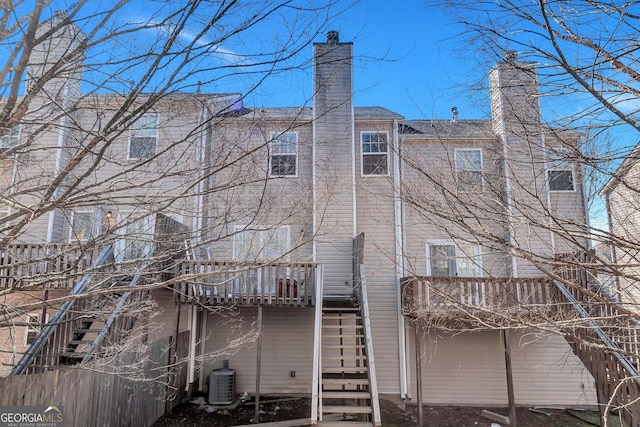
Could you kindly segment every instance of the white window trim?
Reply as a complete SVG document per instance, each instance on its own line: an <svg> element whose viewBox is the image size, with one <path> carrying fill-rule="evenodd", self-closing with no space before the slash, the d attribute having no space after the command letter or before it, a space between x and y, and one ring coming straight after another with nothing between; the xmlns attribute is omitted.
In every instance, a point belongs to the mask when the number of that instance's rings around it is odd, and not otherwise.
<svg viewBox="0 0 640 427"><path fill-rule="evenodd" d="M146 233L149 237L149 241L144 246L142 257L148 256L151 249L151 242L153 239L153 235L155 228L155 215L149 214L143 215L143 212L129 211L116 211L114 209L112 214L115 218L114 223L117 228L117 235L119 237L114 246L114 254L117 262L129 261L130 260L124 257L127 250L127 227L139 220L143 220L146 221ZM126 221L128 222L131 216L131 215L139 214L136 220L125 225L122 223Z"/></svg>
<svg viewBox="0 0 640 427"><path fill-rule="evenodd" d="M556 167L558 162L558 161L550 157L552 156L548 154L547 158L545 176L545 182L549 192L554 193L577 193L577 186L574 162L570 160L563 161L568 165L565 167ZM562 171L570 171L573 186L573 190L555 190L551 189L549 177L549 173L555 171L559 172ZM548 153L562 153L567 155L569 154L569 150L565 148L559 147L561 148L548 148Z"/></svg>
<svg viewBox="0 0 640 427"><path fill-rule="evenodd" d="M8 146L4 146L0 145L0 153L7 151L20 144L20 142L22 134L22 127L21 125L17 125L17 127L14 127L10 129L8 133L4 137L0 138L0 141L4 140L4 138L8 137L14 129L17 129L16 141L14 145ZM15 152L13 155L7 157L11 157L15 156Z"/></svg>
<svg viewBox="0 0 640 427"><path fill-rule="evenodd" d="M43 327L47 320L48 316L47 315L43 322L41 318L42 313L39 312L35 314L31 313L26 314L24 341L25 348L33 344L28 342L28 338L29 332L35 332L35 336L34 341L42 330ZM34 321L38 324L38 328L31 327L31 319L36 320Z"/></svg>
<svg viewBox="0 0 640 427"><path fill-rule="evenodd" d="M476 151L480 153L480 168L479 172L481 177L481 184L480 191L483 192L485 191L484 166L484 154L482 148L455 148L454 151L454 167L455 173L456 191L463 193L473 193L473 190L461 190L459 187L458 171L473 171L469 169L462 169L458 168L457 161L457 153L465 151Z"/></svg>
<svg viewBox="0 0 640 427"><path fill-rule="evenodd" d="M268 145L269 155L269 166L268 164L269 177L278 178L294 178L298 177L299 157L299 133L296 131L286 131L284 132L274 132L270 134L270 141ZM272 160L273 156L272 147L273 141L277 140L281 135L291 134L295 135L296 142L295 157L296 161L295 166L295 173L290 175L286 175L272 174Z"/></svg>
<svg viewBox="0 0 640 427"><path fill-rule="evenodd" d="M155 139L155 153L153 157L157 154L158 148L159 134L160 114L155 112L148 112L139 117L138 120L140 120L143 116L148 115L156 115ZM131 152L131 141L133 136L132 133L132 129L129 129L128 133L127 154L127 160L147 160L147 158L133 157L130 156Z"/></svg>
<svg viewBox="0 0 640 427"><path fill-rule="evenodd" d="M232 242L232 256L233 260L243 261L245 260L238 260L237 245L239 235L244 232L251 232L262 231L266 232L275 229L281 229L286 230L286 241L287 247L284 256L279 260L286 262L289 258L288 254L291 249L291 225L282 225L270 227L265 227L264 229L256 230L250 228L246 225L234 225L234 230ZM275 261L270 259L268 260L262 260L258 259L257 261Z"/></svg>
<svg viewBox="0 0 640 427"><path fill-rule="evenodd" d="M380 130L365 130L360 132L360 173L361 177L386 177L390 176L390 153L389 146L390 148L389 132ZM364 170L364 157L370 155L379 155L384 154L380 152L372 153L365 153L363 149L363 134L386 134L386 141L387 148L386 153L386 161L387 165L386 169L386 173L382 174L365 174L363 168Z"/></svg>
<svg viewBox="0 0 640 427"><path fill-rule="evenodd" d="M432 276L431 265L430 246L446 245L447 246L454 246L456 251L456 258L458 258L458 252L462 250L459 245L453 240L441 239L436 239L434 240L427 240L425 247L426 259L426 276ZM474 250L473 259L475 266L475 273L477 278L483 277L482 258L482 245L472 245ZM456 263L456 269L458 269L458 263ZM456 276L458 275L458 271L456 271Z"/></svg>
<svg viewBox="0 0 640 427"><path fill-rule="evenodd" d="M94 232L95 226L95 211L81 210L79 211L72 211L71 222L70 220L69 226L68 241L69 243L78 242L87 242L92 236ZM80 239L75 235L74 230L74 225L75 217L79 214L89 214L92 216L90 226L91 230L90 231L90 237L86 239Z"/></svg>

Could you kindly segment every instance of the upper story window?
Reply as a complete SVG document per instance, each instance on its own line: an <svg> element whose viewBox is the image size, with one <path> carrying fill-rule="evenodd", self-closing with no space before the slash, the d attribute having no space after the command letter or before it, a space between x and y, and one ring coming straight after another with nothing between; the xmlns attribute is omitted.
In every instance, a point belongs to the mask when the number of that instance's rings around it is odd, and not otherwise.
<svg viewBox="0 0 640 427"><path fill-rule="evenodd" d="M575 192L575 177L573 164L569 157L568 151L560 149L555 149L548 152L549 159L548 160L547 178L549 189L550 191L561 192Z"/></svg>
<svg viewBox="0 0 640 427"><path fill-rule="evenodd" d="M388 175L388 136L386 132L361 132L361 150L362 154L361 171L362 175Z"/></svg>
<svg viewBox="0 0 640 427"><path fill-rule="evenodd" d="M41 329L40 315L26 314L26 325L25 344L30 345L34 343Z"/></svg>
<svg viewBox="0 0 640 427"><path fill-rule="evenodd" d="M158 114L154 113L146 113L139 118L136 122L132 124L130 131L128 154L128 159L149 159L156 155L158 124Z"/></svg>
<svg viewBox="0 0 640 427"><path fill-rule="evenodd" d="M1 153L15 146L19 143L20 131L19 125L14 127L10 128L6 134L0 138L0 153Z"/></svg>
<svg viewBox="0 0 640 427"><path fill-rule="evenodd" d="M432 242L427 244L428 275L439 277L478 277L482 276L481 261L481 252L480 247L468 244L459 244L457 245L452 242Z"/></svg>
<svg viewBox="0 0 640 427"><path fill-rule="evenodd" d="M481 149L457 149L453 151L455 156L456 177L457 187L458 191L466 192L479 191L483 191L483 181L482 170L483 166L482 151Z"/></svg>
<svg viewBox="0 0 640 427"><path fill-rule="evenodd" d="M290 246L290 226L276 226L265 229L253 230L239 225L235 226L233 240L233 256L234 260L243 261L270 261L286 259Z"/></svg>
<svg viewBox="0 0 640 427"><path fill-rule="evenodd" d="M297 176L297 160L298 134L295 132L288 132L284 133L277 133L271 134L271 141L269 146L270 152L270 163L269 168L270 172L270 176Z"/></svg>

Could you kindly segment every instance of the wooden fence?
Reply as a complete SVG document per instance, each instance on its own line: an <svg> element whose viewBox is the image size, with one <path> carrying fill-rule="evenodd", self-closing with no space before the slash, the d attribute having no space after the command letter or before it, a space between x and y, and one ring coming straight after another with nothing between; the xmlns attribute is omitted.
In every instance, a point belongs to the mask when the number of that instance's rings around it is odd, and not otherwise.
<svg viewBox="0 0 640 427"><path fill-rule="evenodd" d="M186 370L184 353L188 343L188 332L182 332L178 337L178 350L179 362L175 366L175 373L169 376L169 349L171 345L171 337L161 339L151 344L142 352L130 352L108 361L99 359L80 368L65 367L42 373L0 378L0 406L46 406L53 405L62 406L65 425L81 427L88 426L104 427L113 426L150 426L165 413L165 401L170 400L176 405L180 400L180 391L185 389Z"/></svg>
<svg viewBox="0 0 640 427"><path fill-rule="evenodd" d="M173 276L179 278L179 283L174 286L178 303L195 302L206 305L272 305L305 306L314 304L318 264L308 262L289 262L260 264L231 261L190 260L177 265Z"/></svg>

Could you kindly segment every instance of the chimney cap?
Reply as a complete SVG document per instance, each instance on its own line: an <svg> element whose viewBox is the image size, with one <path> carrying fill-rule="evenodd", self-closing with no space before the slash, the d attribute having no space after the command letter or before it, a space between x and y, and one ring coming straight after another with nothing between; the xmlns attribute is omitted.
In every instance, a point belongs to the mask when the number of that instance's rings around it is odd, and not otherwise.
<svg viewBox="0 0 640 427"><path fill-rule="evenodd" d="M328 31L326 36L326 40L328 44L338 44L339 42L339 35L338 31L333 30L329 30L331 31Z"/></svg>
<svg viewBox="0 0 640 427"><path fill-rule="evenodd" d="M518 59L518 55L517 51L513 50L509 50L504 52L504 58L505 62L510 63L515 63Z"/></svg>

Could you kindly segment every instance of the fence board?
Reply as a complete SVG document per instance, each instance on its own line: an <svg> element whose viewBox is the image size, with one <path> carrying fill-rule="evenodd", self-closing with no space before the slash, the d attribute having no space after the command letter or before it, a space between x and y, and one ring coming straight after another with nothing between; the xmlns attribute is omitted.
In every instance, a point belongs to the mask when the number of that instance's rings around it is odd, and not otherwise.
<svg viewBox="0 0 640 427"><path fill-rule="evenodd" d="M153 343L146 349L147 355L136 352L128 353L107 362L99 359L83 368L65 367L52 371L40 373L0 378L0 405L7 406L61 405L64 409L63 414L68 425L81 427L90 426L102 427L111 426L149 426L164 414L164 404L166 397L164 384L168 377L167 348L170 341L166 338ZM189 335L188 331L178 335L178 359L176 379L179 390L184 390L186 382L186 356ZM142 360L147 360L142 366L136 366ZM179 396L173 396L176 403L180 401ZM128 372L127 368L135 367L133 372Z"/></svg>

